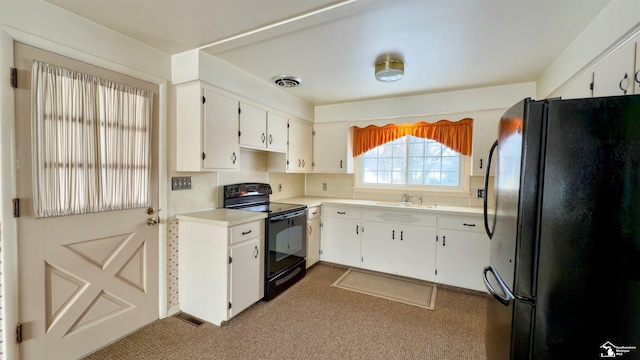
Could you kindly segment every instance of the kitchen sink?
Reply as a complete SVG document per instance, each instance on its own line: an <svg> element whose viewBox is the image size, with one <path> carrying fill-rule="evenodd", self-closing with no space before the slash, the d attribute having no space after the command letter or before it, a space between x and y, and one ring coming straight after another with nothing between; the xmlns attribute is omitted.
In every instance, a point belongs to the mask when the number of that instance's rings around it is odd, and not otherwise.
<svg viewBox="0 0 640 360"><path fill-rule="evenodd" d="M419 204L410 202L396 201L376 201L375 200L374 205L385 206L401 207L414 208L418 208L431 209L436 207L436 204Z"/></svg>

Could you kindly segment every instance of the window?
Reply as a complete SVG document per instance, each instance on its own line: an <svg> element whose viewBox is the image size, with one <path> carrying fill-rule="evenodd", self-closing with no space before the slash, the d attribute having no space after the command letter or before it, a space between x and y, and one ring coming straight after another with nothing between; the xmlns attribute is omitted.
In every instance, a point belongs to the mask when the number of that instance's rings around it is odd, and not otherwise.
<svg viewBox="0 0 640 360"><path fill-rule="evenodd" d="M452 189L462 188L464 173L464 157L442 144L434 140L407 135L398 139L378 146L366 152L360 156L360 185L371 186L391 186L395 185L410 186L448 187Z"/></svg>

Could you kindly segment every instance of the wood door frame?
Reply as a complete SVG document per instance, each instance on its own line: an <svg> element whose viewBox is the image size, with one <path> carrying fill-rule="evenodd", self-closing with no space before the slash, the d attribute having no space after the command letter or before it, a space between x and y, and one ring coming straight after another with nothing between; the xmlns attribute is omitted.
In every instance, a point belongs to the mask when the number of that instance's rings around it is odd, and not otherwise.
<svg viewBox="0 0 640 360"><path fill-rule="evenodd" d="M2 283L3 319L1 324L3 337L4 355L6 359L19 359L19 347L15 340L15 327L19 321L19 300L18 265L17 222L13 215L12 200L16 195L15 125L14 90L10 85L10 75L8 69L14 67L14 41L20 42L97 66L157 84L159 88L158 104L159 115L158 194L158 207L163 210L159 214L161 220L158 231L159 257L158 261L159 299L159 318L167 317L167 217L168 213L167 190L167 129L168 81L153 75L129 68L111 61L29 34L0 26L0 69L6 69L0 72L0 220L1 228L0 232L2 248L0 255L2 259Z"/></svg>

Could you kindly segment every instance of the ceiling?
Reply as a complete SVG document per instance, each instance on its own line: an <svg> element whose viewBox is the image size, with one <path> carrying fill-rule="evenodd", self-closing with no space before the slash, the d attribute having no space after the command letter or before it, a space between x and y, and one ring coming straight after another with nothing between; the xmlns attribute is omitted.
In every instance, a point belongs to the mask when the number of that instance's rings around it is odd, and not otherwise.
<svg viewBox="0 0 640 360"><path fill-rule="evenodd" d="M316 105L448 91L533 81L546 69L611 0L284 0L44 0L172 55L190 50L199 49L222 59L268 82L277 75L292 75L301 78L302 85L284 90ZM397 82L384 83L374 80L374 67L377 61L390 55L405 62L405 77Z"/></svg>

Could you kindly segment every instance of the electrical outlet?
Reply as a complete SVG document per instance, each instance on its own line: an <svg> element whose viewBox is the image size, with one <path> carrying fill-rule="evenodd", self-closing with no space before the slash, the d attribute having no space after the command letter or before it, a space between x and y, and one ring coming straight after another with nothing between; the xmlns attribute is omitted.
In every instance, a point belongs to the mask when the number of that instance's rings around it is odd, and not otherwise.
<svg viewBox="0 0 640 360"><path fill-rule="evenodd" d="M192 184L192 180L190 176L186 176L188 177L172 177L171 180L171 187L172 191L175 190L186 190L191 189Z"/></svg>
<svg viewBox="0 0 640 360"><path fill-rule="evenodd" d="M484 189L476 189L476 198L484 198Z"/></svg>
<svg viewBox="0 0 640 360"><path fill-rule="evenodd" d="M322 186L322 190L325 191L327 190L327 183L323 183Z"/></svg>

